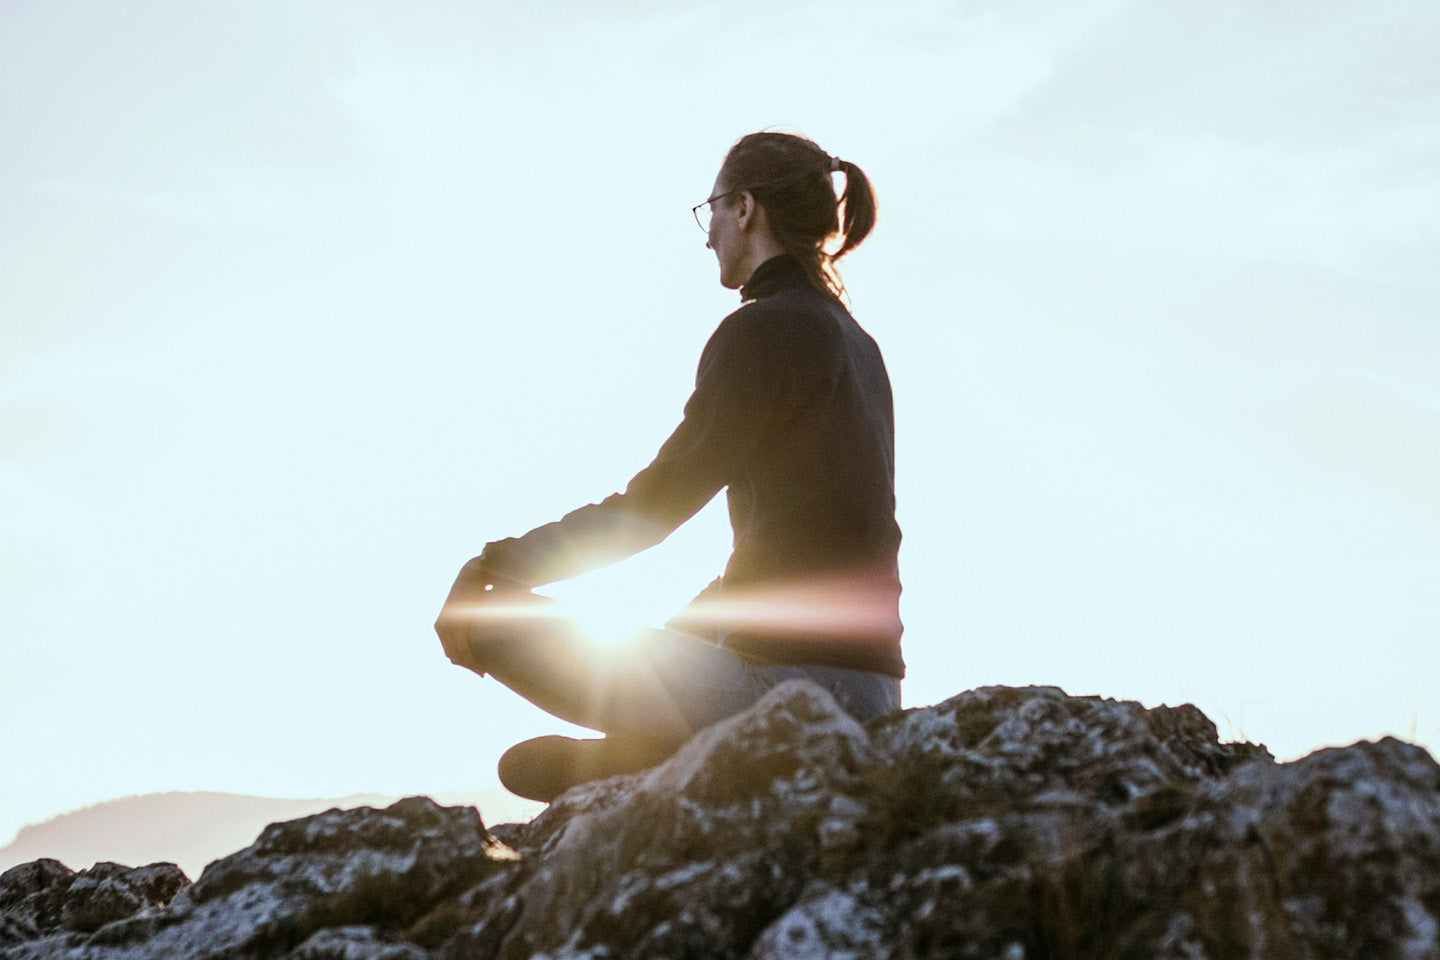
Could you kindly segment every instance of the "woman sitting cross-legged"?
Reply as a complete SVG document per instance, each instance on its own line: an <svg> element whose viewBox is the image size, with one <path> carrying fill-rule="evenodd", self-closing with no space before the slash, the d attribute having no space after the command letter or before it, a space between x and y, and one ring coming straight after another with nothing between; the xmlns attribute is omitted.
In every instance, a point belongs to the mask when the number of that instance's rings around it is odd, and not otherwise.
<svg viewBox="0 0 1440 960"><path fill-rule="evenodd" d="M746 135L728 151L709 197L694 212L718 261L721 285L739 290L743 304L721 322L700 357L696 385L679 426L624 490L518 537L491 542L461 569L435 625L446 653L456 664L493 677L551 714L605 734L596 741L544 736L518 745L501 758L500 779L515 794L546 801L584 780L642 769L666 758L699 729L744 710L785 679L808 678L829 690L843 708L862 721L899 708L902 662L891 388L879 348L847 310L834 262L859 245L875 224L875 197L862 169L795 135L767 132ZM725 488L735 543L723 574L662 629L646 630L622 650L600 648L532 589L618 560L658 543Z"/></svg>

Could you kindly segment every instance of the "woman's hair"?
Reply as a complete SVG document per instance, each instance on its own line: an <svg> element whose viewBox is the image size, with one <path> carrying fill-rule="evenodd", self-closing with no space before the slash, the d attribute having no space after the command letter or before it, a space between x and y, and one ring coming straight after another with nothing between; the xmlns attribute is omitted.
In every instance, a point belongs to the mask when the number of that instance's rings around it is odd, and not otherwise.
<svg viewBox="0 0 1440 960"><path fill-rule="evenodd" d="M748 191L765 210L770 228L783 249L803 265L813 286L843 297L845 288L833 263L859 245L875 226L876 200L868 178L856 164L833 157L808 138L780 132L759 132L744 136L729 149L721 168L719 182L728 192ZM831 175L843 171L846 183L843 193L837 198ZM838 234L843 242L832 252L825 247Z"/></svg>

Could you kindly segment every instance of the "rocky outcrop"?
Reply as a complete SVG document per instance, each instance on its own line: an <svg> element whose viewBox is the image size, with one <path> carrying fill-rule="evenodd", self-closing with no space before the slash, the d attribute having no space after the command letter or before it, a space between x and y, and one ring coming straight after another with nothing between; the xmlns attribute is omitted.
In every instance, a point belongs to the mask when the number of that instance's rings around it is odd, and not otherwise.
<svg viewBox="0 0 1440 960"><path fill-rule="evenodd" d="M1137 704L1068 696L1053 688L985 688L860 726L817 687L796 683L777 688L751 711L699 734L672 759L648 772L575 788L531 822L484 828L474 810L412 798L383 809L339 810L271 826L247 849L210 865L192 885L164 864L132 870L103 864L77 875L51 860L26 864L0 875L0 957L12 960L176 957L317 960L468 960L472 958L965 958L1440 958L1440 768L1424 750L1392 739L1323 751L1280 765L1260 746L1219 743L1214 726L1193 706L1147 710Z"/></svg>
<svg viewBox="0 0 1440 960"><path fill-rule="evenodd" d="M0 876L0 943L24 941L59 932L90 933L113 921L126 919L145 909L164 907L189 880L173 864L156 864L134 869L111 863L99 863L77 874L54 859L43 859L15 867Z"/></svg>
<svg viewBox="0 0 1440 960"><path fill-rule="evenodd" d="M159 859L169 860L194 877L209 863L249 844L268 823L308 816L334 807L385 806L401 799L403 795L363 794L325 798L279 798L197 791L129 795L62 814L44 822L22 827L11 844L0 849L0 871L45 857L74 866L98 862L149 863ZM433 798L444 805L474 805L492 822L530 819L544 809L544 804L517 797L497 785L493 788L440 794Z"/></svg>

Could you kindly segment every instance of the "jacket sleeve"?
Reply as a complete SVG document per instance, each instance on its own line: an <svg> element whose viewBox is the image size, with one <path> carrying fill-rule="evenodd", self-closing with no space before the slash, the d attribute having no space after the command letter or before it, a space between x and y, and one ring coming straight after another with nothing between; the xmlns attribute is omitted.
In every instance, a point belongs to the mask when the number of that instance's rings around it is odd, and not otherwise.
<svg viewBox="0 0 1440 960"><path fill-rule="evenodd" d="M728 485L769 432L795 370L793 350L774 319L742 308L721 324L702 353L695 390L685 405L682 422L663 444L653 462L634 477L624 491L571 512L558 521L538 527L523 536L488 543L481 558L486 567L533 587L571 577L620 560L660 542Z"/></svg>

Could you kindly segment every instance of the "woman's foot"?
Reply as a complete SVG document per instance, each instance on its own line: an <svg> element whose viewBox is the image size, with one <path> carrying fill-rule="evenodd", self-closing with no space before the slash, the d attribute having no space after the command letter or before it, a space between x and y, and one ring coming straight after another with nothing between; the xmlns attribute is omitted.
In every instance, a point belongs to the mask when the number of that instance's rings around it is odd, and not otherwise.
<svg viewBox="0 0 1440 960"><path fill-rule="evenodd" d="M499 774L502 784L513 793L523 797L548 803L569 789L581 783L640 771L655 765L672 755L679 744L638 738L610 737L598 739L578 739L550 734L524 741L508 749L499 761Z"/></svg>

